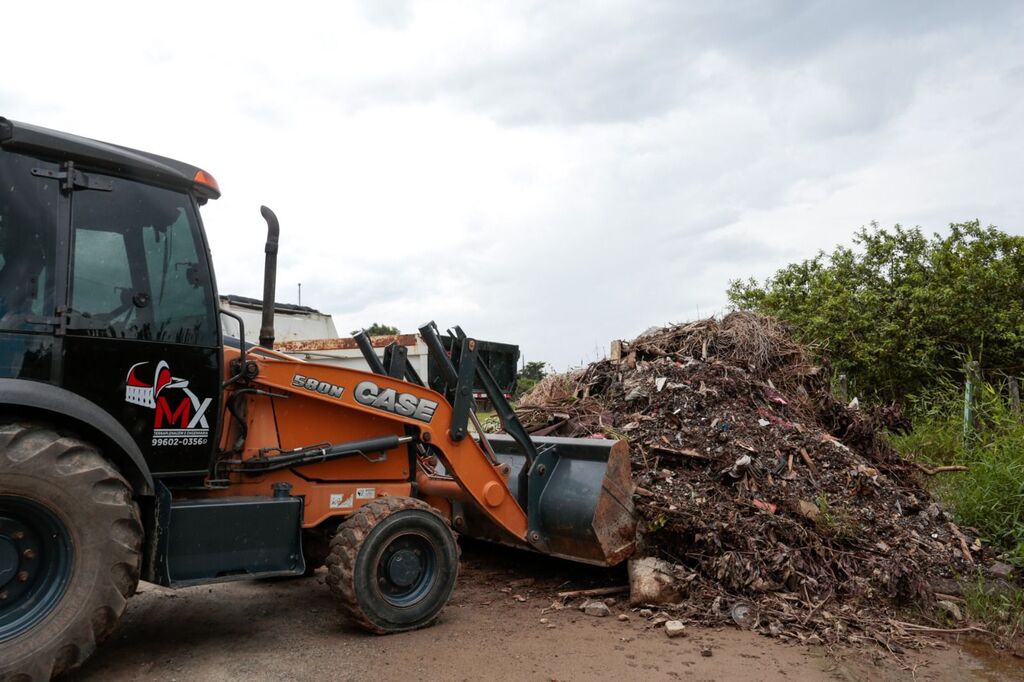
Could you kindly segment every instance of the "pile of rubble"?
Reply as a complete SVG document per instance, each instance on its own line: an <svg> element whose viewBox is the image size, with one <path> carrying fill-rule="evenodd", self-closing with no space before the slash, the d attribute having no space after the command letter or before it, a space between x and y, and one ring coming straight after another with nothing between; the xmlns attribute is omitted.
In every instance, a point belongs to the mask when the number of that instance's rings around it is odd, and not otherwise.
<svg viewBox="0 0 1024 682"><path fill-rule="evenodd" d="M897 410L860 408L839 403L831 395L829 369L773 319L749 313L731 313L720 320L710 319L649 331L633 341L613 343L612 357L571 373L546 378L517 406L520 419L534 433L571 436L625 438L630 442L640 526L639 561L633 560L633 600L682 622L716 624L729 621L779 637L824 642L876 640L892 648L914 641L918 633L934 627L958 627L957 578L975 574L989 558L976 534L954 524L920 484L921 466L901 458L885 441L882 432L907 426Z"/></svg>

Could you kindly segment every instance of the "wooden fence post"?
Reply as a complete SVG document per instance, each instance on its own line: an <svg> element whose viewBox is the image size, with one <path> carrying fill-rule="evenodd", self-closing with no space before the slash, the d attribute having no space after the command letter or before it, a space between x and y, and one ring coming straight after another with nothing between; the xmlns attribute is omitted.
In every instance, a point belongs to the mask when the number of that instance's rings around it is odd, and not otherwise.
<svg viewBox="0 0 1024 682"><path fill-rule="evenodd" d="M1008 381L1009 385L1010 400L1012 413L1019 418L1021 415L1021 407L1019 385L1016 377L1011 376Z"/></svg>
<svg viewBox="0 0 1024 682"><path fill-rule="evenodd" d="M969 439L973 431L974 412L974 406L978 384L980 383L980 367L978 361L972 361L967 363L965 370L964 413L963 433L965 441Z"/></svg>

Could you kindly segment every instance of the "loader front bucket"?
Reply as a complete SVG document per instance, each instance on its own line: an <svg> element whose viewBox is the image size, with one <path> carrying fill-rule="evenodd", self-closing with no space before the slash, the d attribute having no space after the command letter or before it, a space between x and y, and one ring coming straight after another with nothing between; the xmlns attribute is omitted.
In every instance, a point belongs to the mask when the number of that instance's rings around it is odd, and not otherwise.
<svg viewBox="0 0 1024 682"><path fill-rule="evenodd" d="M487 439L499 461L510 466L508 479L510 490L527 511L531 549L555 556L596 565L615 565L627 558L634 550L636 521L632 497L633 492L627 443L623 441L545 437L532 438L538 453L532 467L523 475L526 459L513 439L506 435L488 435ZM508 542L508 538L479 512L466 506L464 531L467 535Z"/></svg>

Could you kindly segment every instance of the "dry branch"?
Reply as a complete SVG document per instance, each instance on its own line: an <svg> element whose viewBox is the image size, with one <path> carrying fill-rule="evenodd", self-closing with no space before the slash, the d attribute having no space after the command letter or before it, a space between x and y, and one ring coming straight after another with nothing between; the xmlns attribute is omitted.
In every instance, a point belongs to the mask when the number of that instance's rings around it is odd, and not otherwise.
<svg viewBox="0 0 1024 682"><path fill-rule="evenodd" d="M605 596L624 593L629 591L629 585L620 586L586 589L558 592L556 596L562 599L566 599L587 596Z"/></svg>
<svg viewBox="0 0 1024 682"><path fill-rule="evenodd" d="M941 473L952 472L966 472L970 470L967 466L959 465L947 465L930 468L917 462L911 461L911 464L921 472L929 476L933 476Z"/></svg>

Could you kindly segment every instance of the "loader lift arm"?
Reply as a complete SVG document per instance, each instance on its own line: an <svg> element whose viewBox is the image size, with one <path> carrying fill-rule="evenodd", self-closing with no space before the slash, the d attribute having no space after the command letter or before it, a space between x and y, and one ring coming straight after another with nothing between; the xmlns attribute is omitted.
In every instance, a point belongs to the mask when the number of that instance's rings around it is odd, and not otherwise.
<svg viewBox="0 0 1024 682"><path fill-rule="evenodd" d="M451 405L448 437L453 443L472 442L484 453L489 464L501 473L509 494L527 515L527 534L516 539L537 551L595 564L615 564L632 551L635 522L626 442L586 439L532 438L524 428L488 368L478 355L479 344L456 325L449 333L454 351L448 355L434 321L418 327L442 380L440 388ZM431 475L425 469L418 474L417 483L421 493L457 500L453 522L458 529L481 537L504 541L501 530L472 507L461 509L459 501L471 502L466 489L456 489L459 476L446 463L445 472L453 477ZM394 342L385 349L385 363L381 363L365 333L355 336L369 366L379 375L409 376L411 369ZM487 435L476 417L473 387L476 378L495 408L507 435ZM473 423L478 437L467 439L469 422Z"/></svg>
<svg viewBox="0 0 1024 682"><path fill-rule="evenodd" d="M445 395L455 396L449 432L456 441L467 436L469 422L473 423L479 438L479 444L492 463L498 463L474 410L475 397L473 393L474 379L479 378L485 392L495 408L505 432L511 435L525 456L528 465L519 474L518 499L522 508L527 507L528 470L538 454L533 442L506 399L486 364L478 361L476 341L468 337L458 325L450 333L460 348L457 367L445 351L435 321L419 325L418 332L428 347L430 359L439 370L445 385ZM354 338L366 362L374 373L399 378L405 377L411 382L423 385L407 358L405 349L394 341L385 348L383 362L376 355L369 336L362 330Z"/></svg>

